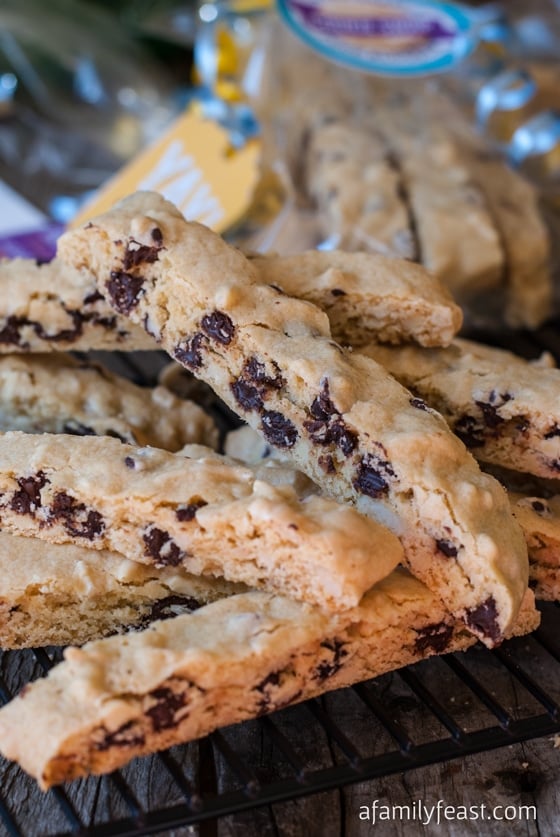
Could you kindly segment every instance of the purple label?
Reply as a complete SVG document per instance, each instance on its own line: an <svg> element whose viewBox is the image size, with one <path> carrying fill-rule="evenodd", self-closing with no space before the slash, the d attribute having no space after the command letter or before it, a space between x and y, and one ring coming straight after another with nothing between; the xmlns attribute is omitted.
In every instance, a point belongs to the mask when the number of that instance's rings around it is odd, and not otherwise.
<svg viewBox="0 0 560 837"><path fill-rule="evenodd" d="M320 8L293 0L291 7L300 14L304 23L311 28L328 35L352 37L370 37L374 36L389 37L419 37L428 39L449 38L455 37L456 30L445 28L440 21L407 17L387 17L377 18L355 17L325 14Z"/></svg>
<svg viewBox="0 0 560 837"><path fill-rule="evenodd" d="M35 230L0 237L0 256L6 258L32 258L42 261L49 261L56 255L56 247L58 238L64 230L64 225L52 222Z"/></svg>

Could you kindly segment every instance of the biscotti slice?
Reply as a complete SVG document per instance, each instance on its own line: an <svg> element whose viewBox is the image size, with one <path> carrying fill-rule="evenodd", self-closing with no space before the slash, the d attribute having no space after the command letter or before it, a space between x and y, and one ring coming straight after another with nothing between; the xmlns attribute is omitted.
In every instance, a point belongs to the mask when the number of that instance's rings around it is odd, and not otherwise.
<svg viewBox="0 0 560 837"><path fill-rule="evenodd" d="M435 654L462 649L473 643L474 637L442 607L441 603L420 582L397 570L369 591L358 607L336 617L284 598L257 592L236 595L137 633L102 640L65 651L65 659L45 678L25 687L18 697L0 711L0 751L36 778L42 788L88 774L106 773L138 756L206 735L216 728L265 714L281 707L392 670ZM539 622L529 590L515 630L522 633L533 630Z"/></svg>
<svg viewBox="0 0 560 837"><path fill-rule="evenodd" d="M458 145L451 140L423 143L410 141L400 145L396 152L403 175L418 237L422 264L447 285L456 300L461 303L468 302L478 294L498 287L504 279L504 256L499 235L484 195L471 173Z"/></svg>
<svg viewBox="0 0 560 837"><path fill-rule="evenodd" d="M537 192L534 186L512 169L498 156L493 155L484 150L478 149L473 151L473 171L478 183L483 191L499 231L506 258L505 312L504 317L509 327L535 329L552 315L553 284L550 263L550 237L539 209Z"/></svg>
<svg viewBox="0 0 560 837"><path fill-rule="evenodd" d="M0 260L0 352L30 352L112 350L119 347L128 350L144 350L153 348L142 329L114 312L107 304L94 283L56 259L48 263L37 264L33 259Z"/></svg>
<svg viewBox="0 0 560 837"><path fill-rule="evenodd" d="M421 266L404 260L398 260L373 253L333 251L310 251L291 256L251 256L251 262L257 268L261 282L278 286L289 295L312 302L328 315L333 336L338 342L358 347L372 341L400 343L412 340L424 346L447 346L462 326L462 313L443 284Z"/></svg>
<svg viewBox="0 0 560 837"><path fill-rule="evenodd" d="M318 125L309 133L304 174L307 191L317 210L319 224L325 237L336 242L336 246L344 250L361 250L409 259L416 258L416 248L407 206L403 199L400 175L389 160L384 142L373 131L358 127L347 122L337 121Z"/></svg>
<svg viewBox="0 0 560 837"><path fill-rule="evenodd" d="M96 549L110 549L138 562L163 566L180 566L194 574L223 577L228 580L277 591L333 609L352 607L371 585L388 574L401 560L402 550L397 538L383 526L330 499L313 496L301 501L290 485L274 486L256 478L253 472L212 454L196 460L154 448L137 448L108 437L48 435L37 436L15 432L0 435L0 503L3 528L15 534L35 536L54 543L73 542Z"/></svg>
<svg viewBox="0 0 560 837"><path fill-rule="evenodd" d="M359 350L380 363L404 385L443 415L454 432L479 460L554 480L560 475L560 370L524 360L510 352L457 338L449 348L418 349L413 346L391 348L372 344Z"/></svg>
<svg viewBox="0 0 560 837"><path fill-rule="evenodd" d="M512 517L505 493L497 482L482 473L463 445L450 431L442 418L403 388L379 364L359 354L345 351L331 339L327 317L310 303L294 299L258 282L258 272L245 256L202 225L187 222L177 210L157 194L140 193L122 202L114 210L63 236L58 244L63 258L96 276L114 306L145 326L165 350L206 382L272 445L288 453L295 464L330 495L356 505L359 510L388 524L400 537L408 566L477 634L489 643L499 642L514 620L527 584L527 555L522 533ZM126 270L128 249L143 249L145 258Z"/></svg>
<svg viewBox="0 0 560 837"><path fill-rule="evenodd" d="M22 538L0 531L0 649L12 649L50 645L77 645L131 628L144 627L152 621L191 611L216 599L244 591L244 585L227 583L223 580L194 576L178 568L146 566L105 550L99 552L74 544L53 545L34 538Z"/></svg>
<svg viewBox="0 0 560 837"><path fill-rule="evenodd" d="M20 430L29 433L44 432L83 435L110 435L133 444L150 445L174 451L189 443L204 444L213 447L217 445L218 431L212 418L193 402L179 398L162 385L152 388L140 387L94 363L76 360L66 353L53 353L48 355L0 355L0 430Z"/></svg>
<svg viewBox="0 0 560 837"><path fill-rule="evenodd" d="M527 540L529 555L529 583L537 598L557 599L560 592L558 584L560 577L560 494L549 497L529 496L519 493L509 492L512 511L521 526Z"/></svg>

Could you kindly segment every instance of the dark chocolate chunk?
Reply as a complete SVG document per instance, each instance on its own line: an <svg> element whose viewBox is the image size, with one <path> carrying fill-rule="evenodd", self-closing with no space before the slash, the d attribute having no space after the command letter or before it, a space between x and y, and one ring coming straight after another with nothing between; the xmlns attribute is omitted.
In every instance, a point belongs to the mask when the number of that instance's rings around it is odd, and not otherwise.
<svg viewBox="0 0 560 837"><path fill-rule="evenodd" d="M63 425L63 432L70 435L89 436L93 436L97 435L95 430L77 421L70 420Z"/></svg>
<svg viewBox="0 0 560 837"><path fill-rule="evenodd" d="M159 227L154 227L151 231L151 237L154 242L161 247L163 244L163 235Z"/></svg>
<svg viewBox="0 0 560 837"><path fill-rule="evenodd" d="M483 447L485 444L484 429L476 418L467 414L465 414L458 419L453 428L454 432L463 443L469 448Z"/></svg>
<svg viewBox="0 0 560 837"><path fill-rule="evenodd" d="M98 301L104 300L104 296L97 289L85 297L83 301L84 305L92 304Z"/></svg>
<svg viewBox="0 0 560 837"><path fill-rule="evenodd" d="M12 315L5 319L3 327L0 330L0 344L4 344L17 346L21 348L27 348L29 344L22 341L20 330L23 326L32 324L25 318Z"/></svg>
<svg viewBox="0 0 560 837"><path fill-rule="evenodd" d="M498 614L495 599L490 595L486 600L476 607L466 611L465 622L471 629L489 639L493 642L497 642L502 637L497 618Z"/></svg>
<svg viewBox="0 0 560 837"><path fill-rule="evenodd" d="M544 435L544 439L550 439L557 436L560 436L560 426L555 422L551 427Z"/></svg>
<svg viewBox="0 0 560 837"><path fill-rule="evenodd" d="M41 505L41 500L40 491L49 481L46 477L43 471L39 471L33 476L25 477L21 477L16 480L20 490L14 492L9 505L11 510L18 514L33 514Z"/></svg>
<svg viewBox="0 0 560 837"><path fill-rule="evenodd" d="M187 505L179 507L176 511L176 516L179 521L186 522L193 520L195 518L197 510L209 504L202 498L192 498Z"/></svg>
<svg viewBox="0 0 560 837"><path fill-rule="evenodd" d="M123 314L128 314L138 304L140 295L144 281L143 277L135 277L124 271L112 271L106 286L110 297L114 305L119 312Z"/></svg>
<svg viewBox="0 0 560 837"><path fill-rule="evenodd" d="M94 748L99 751L109 750L112 747L129 747L142 746L145 742L145 737L139 724L135 720L130 720L113 732L109 733L104 726L100 728L101 737L97 741L97 730L93 733L92 737L94 740Z"/></svg>
<svg viewBox="0 0 560 837"><path fill-rule="evenodd" d="M325 641L321 643L321 647L326 649L332 652L332 659L322 661L316 666L314 676L320 680L325 680L334 675L340 669L343 664L344 657L346 657L348 653L345 648L343 642L336 640L330 641Z"/></svg>
<svg viewBox="0 0 560 837"><path fill-rule="evenodd" d="M208 336L215 341L223 345L229 345L233 338L235 331L235 327L230 317L221 311L216 310L210 314L204 316L201 321L201 327Z"/></svg>
<svg viewBox="0 0 560 837"><path fill-rule="evenodd" d="M185 613L195 611L201 607L202 603L190 596L170 595L153 602L149 617L142 622L150 622L158 620L164 620L175 617L177 614L173 609L175 608Z"/></svg>
<svg viewBox="0 0 560 837"><path fill-rule="evenodd" d="M260 681L254 688L259 691L264 692L270 687L274 687L279 685L281 680L282 670L280 670L271 672Z"/></svg>
<svg viewBox="0 0 560 837"><path fill-rule="evenodd" d="M501 405L495 405L491 403L487 403L482 401L475 401L475 403L480 409L482 413L484 422L486 426L493 429L504 423L505 419L499 415L497 411Z"/></svg>
<svg viewBox="0 0 560 837"><path fill-rule="evenodd" d="M311 440L314 444L326 445L331 441L328 423L323 420L313 419L315 420L305 420L303 423L303 427L308 433Z"/></svg>
<svg viewBox="0 0 560 837"><path fill-rule="evenodd" d="M101 514L93 509L88 509L84 503L78 503L75 498L60 490L54 497L49 511L51 519L64 520L64 526L68 533L74 537L83 537L89 540L93 540L104 532L105 524Z"/></svg>
<svg viewBox="0 0 560 837"><path fill-rule="evenodd" d="M278 447L291 448L296 443L298 436L298 432L296 426L286 417L279 412L275 411L263 411L262 416L262 429L266 439L272 444Z"/></svg>
<svg viewBox="0 0 560 837"><path fill-rule="evenodd" d="M155 701L150 707L144 710L145 714L151 719L153 729L156 732L175 726L177 722L176 713L185 706L186 698L185 691L177 693L170 689L165 687L161 687L150 693L148 697ZM185 689L188 684L185 683Z"/></svg>
<svg viewBox="0 0 560 837"><path fill-rule="evenodd" d="M332 289L331 290L331 294L336 297L340 296L344 296L348 294L343 290L338 288L334 288Z"/></svg>
<svg viewBox="0 0 560 837"><path fill-rule="evenodd" d="M534 500L530 502L533 510L540 514L544 513L549 511L548 507L543 501L539 500Z"/></svg>
<svg viewBox="0 0 560 837"><path fill-rule="evenodd" d="M394 471L388 460L372 454L365 454L358 466L353 484L356 489L362 493L373 498L377 498L389 492L389 478L397 476Z"/></svg>
<svg viewBox="0 0 560 837"><path fill-rule="evenodd" d="M271 283L269 283L269 287L276 291L278 293L282 295L286 295L286 293L282 288L275 284Z"/></svg>
<svg viewBox="0 0 560 837"><path fill-rule="evenodd" d="M251 357L245 362L243 370L243 377L247 378L255 383L278 390L284 386L285 382L278 364L274 361L271 362L274 372L273 376L268 374L264 363L260 362L257 358Z"/></svg>
<svg viewBox="0 0 560 837"><path fill-rule="evenodd" d="M412 397L409 402L414 408L426 411L429 409L426 403L423 399L416 397Z"/></svg>
<svg viewBox="0 0 560 837"><path fill-rule="evenodd" d="M185 555L176 544L168 533L154 526L150 526L143 534L143 539L145 546L145 554L153 558L159 566L176 566L180 564Z"/></svg>
<svg viewBox="0 0 560 837"><path fill-rule="evenodd" d="M314 400L311 405L310 410L311 414L315 419L327 422L332 415L340 413L335 406L330 397L328 379L324 379L322 383L322 389L319 395Z"/></svg>
<svg viewBox="0 0 560 837"><path fill-rule="evenodd" d="M263 399L258 388L240 378L231 384L231 389L237 403L245 410L250 411L263 409Z"/></svg>
<svg viewBox="0 0 560 837"><path fill-rule="evenodd" d="M135 460L131 457L130 456L126 456L124 460L124 462L127 468L131 469L135 469L136 465L136 464Z"/></svg>
<svg viewBox="0 0 560 837"><path fill-rule="evenodd" d="M203 334L199 332L190 337L186 338L179 343L175 348L173 354L176 360L190 369L194 370L199 368L202 364L202 356L201 351L205 338Z"/></svg>
<svg viewBox="0 0 560 837"><path fill-rule="evenodd" d="M144 263L153 263L159 259L159 251L162 245L162 237L161 232L158 228L154 228L151 232L152 241L156 242L152 245L142 244L133 239L130 239L123 260L123 267L126 272L133 268ZM158 232L159 234L159 242L158 239Z"/></svg>
<svg viewBox="0 0 560 837"><path fill-rule="evenodd" d="M358 443L358 438L357 434L346 426L342 420L335 421L330 427L329 433L332 440L341 450L345 456L349 456L356 448Z"/></svg>
<svg viewBox="0 0 560 837"><path fill-rule="evenodd" d="M414 629L417 635L415 640L414 647L415 652L419 654L424 654L430 651L437 654L441 654L448 648L453 636L453 625L444 622L440 622L426 626L419 630Z"/></svg>
<svg viewBox="0 0 560 837"><path fill-rule="evenodd" d="M447 557L450 558L458 556L458 549L451 541L444 539L436 539L435 544L436 542L437 549Z"/></svg>

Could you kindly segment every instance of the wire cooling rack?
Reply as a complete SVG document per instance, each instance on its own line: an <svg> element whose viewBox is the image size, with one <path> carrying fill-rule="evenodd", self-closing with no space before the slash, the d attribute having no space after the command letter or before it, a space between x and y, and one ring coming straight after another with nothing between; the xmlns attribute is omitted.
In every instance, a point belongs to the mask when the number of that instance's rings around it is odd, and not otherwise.
<svg viewBox="0 0 560 837"><path fill-rule="evenodd" d="M528 637L513 639L491 652L480 644L466 652L438 657L243 724L225 728L201 740L135 761L108 776L88 778L41 793L33 780L13 764L0 759L0 834L26 837L78 835L82 837L129 837L156 833L436 763L540 737L560 734L560 606L542 603L542 625ZM0 653L0 701L5 703L28 682L45 674L61 658L60 648ZM560 329L550 326L537 332L496 338L491 334L476 335L487 342L495 342L533 358L546 348L560 358ZM162 356L111 355L110 367L142 383L153 383L163 361Z"/></svg>

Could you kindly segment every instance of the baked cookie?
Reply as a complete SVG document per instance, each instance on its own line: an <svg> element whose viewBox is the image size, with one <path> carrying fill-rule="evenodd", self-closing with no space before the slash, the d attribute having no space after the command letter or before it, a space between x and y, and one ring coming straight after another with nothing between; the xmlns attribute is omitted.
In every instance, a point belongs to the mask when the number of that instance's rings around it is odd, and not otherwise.
<svg viewBox="0 0 560 837"><path fill-rule="evenodd" d="M109 435L133 444L149 445L175 451L190 442L216 447L218 439L218 431L212 418L193 402L179 398L162 385L152 388L140 387L94 363L76 360L66 353L54 353L47 355L0 355L0 431L19 430L29 433L63 433L79 435Z"/></svg>
<svg viewBox="0 0 560 837"><path fill-rule="evenodd" d="M158 194L140 193L124 201L113 210L60 238L60 255L74 267L91 272L116 309L142 324L173 357L205 381L272 445L284 451L326 494L355 505L360 511L388 525L401 538L408 566L479 636L489 644L499 642L513 623L527 585L527 555L522 533L512 517L505 493L495 480L482 474L460 441L450 431L442 418L403 388L381 366L365 356L345 351L331 339L327 317L312 305L259 283L257 270L245 256L202 225L186 222L182 215Z"/></svg>
<svg viewBox="0 0 560 837"><path fill-rule="evenodd" d="M419 243L422 264L445 284L458 302L467 302L475 296L499 286L504 279L504 255L498 233L483 192L476 182L458 144L449 139L426 144L411 142L401 145L397 152L412 212Z"/></svg>
<svg viewBox="0 0 560 837"><path fill-rule="evenodd" d="M473 152L473 171L478 183L483 191L500 234L506 260L505 310L504 317L509 327L535 329L551 316L553 289L550 261L550 240L548 231L539 211L538 194L535 188L519 174L505 164L502 158L493 155L484 150L478 149Z"/></svg>
<svg viewBox="0 0 560 837"><path fill-rule="evenodd" d="M310 251L291 256L250 256L252 264L257 268L261 282L279 287L289 295L312 302L327 313L333 336L340 343L358 347L374 340L379 342L400 343L412 340L424 346L447 346L462 326L462 313L444 286L422 266L373 253L333 251Z"/></svg>
<svg viewBox="0 0 560 837"><path fill-rule="evenodd" d="M118 554L104 550L99 552L74 544L53 545L34 538L22 538L0 531L0 649L12 649L50 645L80 645L88 641L132 628L143 628L153 621L193 610L208 602L245 590L244 586L192 575L176 567L155 568L131 561Z"/></svg>
<svg viewBox="0 0 560 837"><path fill-rule="evenodd" d="M372 344L359 350L380 363L405 386L444 416L453 431L481 461L552 479L559 478L560 471L560 370L524 360L510 352L457 338L450 347L437 349L417 349L412 346L392 348Z"/></svg>
<svg viewBox="0 0 560 837"><path fill-rule="evenodd" d="M404 666L434 654L462 649L474 643L474 638L419 581L398 570L370 590L358 607L334 617L321 611L278 596L257 592L233 596L172 620L160 622L141 632L90 643L80 649L66 649L64 662L53 668L47 677L29 685L0 712L0 751L36 778L42 789L79 776L109 772L137 756L201 737L216 728L249 719L317 695ZM539 622L529 590L513 632L521 634L534 629Z"/></svg>
<svg viewBox="0 0 560 837"><path fill-rule="evenodd" d="M510 500L513 513L522 527L528 546L530 564L529 569L529 583L537 598L554 600L560 597L560 494L547 498L510 492Z"/></svg>
<svg viewBox="0 0 560 837"><path fill-rule="evenodd" d="M91 280L55 259L49 263L37 264L34 260L17 258L12 260L0 260L0 285L2 289L0 305L0 352L31 352L109 350L120 348L131 350L153 349L153 344L142 329L114 312L107 304L95 284Z"/></svg>
<svg viewBox="0 0 560 837"><path fill-rule="evenodd" d="M400 175L388 158L384 142L374 131L358 127L347 122L336 121L317 126L310 134L305 157L304 177L308 194L312 200L318 213L318 222L325 238L336 242L335 246L343 250L361 250L409 259L416 258L416 245L410 222L407 205L403 199Z"/></svg>
<svg viewBox="0 0 560 837"><path fill-rule="evenodd" d="M276 487L256 478L253 472L212 453L196 459L153 448L138 448L107 437L52 435L37 436L10 431L0 436L0 512L3 528L15 534L35 536L54 543L75 543L95 549L108 549L142 563L160 566L179 566L191 573L245 583L252 587L270 589L335 610L353 606L375 582L388 574L401 560L402 550L397 538L383 526L330 499L312 496L302 502L289 484Z"/></svg>

